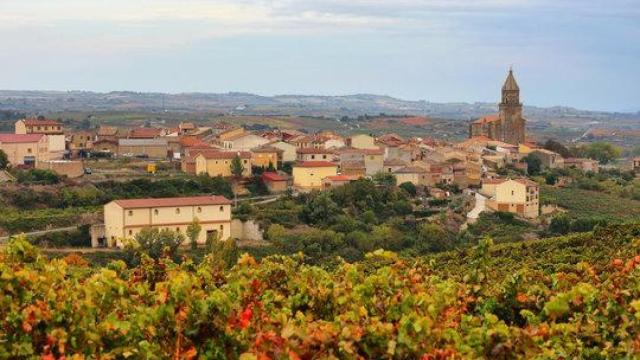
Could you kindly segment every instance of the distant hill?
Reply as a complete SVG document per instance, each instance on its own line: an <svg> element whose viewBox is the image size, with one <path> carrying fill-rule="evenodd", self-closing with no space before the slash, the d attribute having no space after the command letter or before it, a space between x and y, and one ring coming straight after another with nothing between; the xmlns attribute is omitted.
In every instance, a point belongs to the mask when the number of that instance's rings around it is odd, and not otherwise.
<svg viewBox="0 0 640 360"><path fill-rule="evenodd" d="M288 115L333 117L386 114L393 115L420 115L437 118L468 120L497 111L497 105L492 103L436 103L425 101L409 101L381 95L361 94L342 96L312 96L294 95L264 96L234 92L222 94L204 93L185 93L175 94L124 92L115 92L103 93L80 91L20 91L0 90L0 110L14 110L28 113L78 111L135 111L156 112L160 111L179 112L213 112L242 115ZM552 107L548 108L525 106L525 116L534 122L562 118L583 118L588 121L619 119L640 119L640 113L613 113L581 110L568 107Z"/></svg>

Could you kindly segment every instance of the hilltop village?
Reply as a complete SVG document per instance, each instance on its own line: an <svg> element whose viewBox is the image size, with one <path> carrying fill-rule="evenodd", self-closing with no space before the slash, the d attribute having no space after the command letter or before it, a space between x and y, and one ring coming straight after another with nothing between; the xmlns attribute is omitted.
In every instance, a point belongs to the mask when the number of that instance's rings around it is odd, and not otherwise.
<svg viewBox="0 0 640 360"><path fill-rule="evenodd" d="M41 117L18 120L15 124L15 134L0 134L0 150L5 153L10 169L36 169L48 171L71 178L95 179L111 172L118 176L118 161L124 160L143 165L146 173L152 175L166 168L173 169L175 175L219 177L230 180L234 196L250 196L258 186L266 194L299 194L333 189L361 179L374 179L379 183L390 183L405 187L436 200L446 199L454 194L464 193L473 200L466 214L467 222L472 223L484 212L511 213L518 218L534 222L541 214L558 210L541 206L541 187L529 177L546 169L572 168L591 173L598 173L600 165L597 160L584 157L570 157L548 149L527 136L520 98L520 90L513 72L509 71L503 86L498 114L487 114L469 124L469 138L457 144L427 137L405 137L392 133L375 136L363 133L344 136L330 130L311 134L294 129L276 129L259 132L224 122L219 122L212 126L201 126L192 122L181 122L177 127L147 127L125 128L102 126L94 130L69 131L59 122ZM232 199L221 196L194 196L196 197L115 199L104 206L104 219L94 229L94 246L122 246L120 239L134 236L147 227L168 228L182 233L197 218L204 230L196 241L203 244L209 235L224 239L235 237L232 224ZM12 181L12 172L6 171L1 174L5 181ZM640 159L635 159L632 165L634 170L640 169Z"/></svg>

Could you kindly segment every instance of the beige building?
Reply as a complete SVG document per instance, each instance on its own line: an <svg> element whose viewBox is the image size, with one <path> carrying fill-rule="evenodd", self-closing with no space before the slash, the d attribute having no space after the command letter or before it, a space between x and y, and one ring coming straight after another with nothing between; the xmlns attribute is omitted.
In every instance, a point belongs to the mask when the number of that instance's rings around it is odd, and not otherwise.
<svg viewBox="0 0 640 360"><path fill-rule="evenodd" d="M148 139L143 139L140 138L136 139L118 139L118 155L133 156L146 156L150 158L160 159L167 158L169 150L168 142L166 138Z"/></svg>
<svg viewBox="0 0 640 360"><path fill-rule="evenodd" d="M123 239L132 238L144 228L152 228L167 229L185 234L187 228L196 218L202 228L197 240L198 244L204 244L207 238L217 238L225 240L231 237L231 201L222 196L201 196L196 197L114 200L104 206L104 235L108 246L123 247Z"/></svg>
<svg viewBox="0 0 640 360"><path fill-rule="evenodd" d="M346 146L351 147L358 149L379 149L379 147L375 145L375 140L372 136L364 134L358 134L347 138Z"/></svg>
<svg viewBox="0 0 640 360"><path fill-rule="evenodd" d="M272 146L268 145L265 145L255 148L250 151L252 155L251 160L251 165L258 167L268 168L270 164L276 169L280 167L282 150Z"/></svg>
<svg viewBox="0 0 640 360"><path fill-rule="evenodd" d="M308 148L298 148L296 151L298 161L333 161L335 156L335 152L333 150L322 148L306 147Z"/></svg>
<svg viewBox="0 0 640 360"><path fill-rule="evenodd" d="M258 135L251 133L246 132L233 136L231 136L222 141L222 144L224 149L240 151L249 151L252 149L269 143L269 140Z"/></svg>
<svg viewBox="0 0 640 360"><path fill-rule="evenodd" d="M429 181L428 178L427 170L421 167L417 166L407 166L397 170L393 173L396 178L396 182L398 185L407 182L411 183L418 186L422 186L427 185Z"/></svg>
<svg viewBox="0 0 640 360"><path fill-rule="evenodd" d="M555 152L545 149L535 149L530 153L536 156L541 160L541 163L544 168L564 168L564 163L563 159L561 155Z"/></svg>
<svg viewBox="0 0 640 360"><path fill-rule="evenodd" d="M54 120L48 119L25 119L17 121L14 125L16 134L34 134L57 135L63 135L64 131L62 125L58 122Z"/></svg>
<svg viewBox="0 0 640 360"><path fill-rule="evenodd" d="M293 182L295 188L302 191L308 191L322 188L322 180L328 177L337 175L337 166L335 163L324 161L307 161L305 162L300 162L294 165L292 170Z"/></svg>
<svg viewBox="0 0 640 360"><path fill-rule="evenodd" d="M252 156L251 152L214 151L201 151L194 156L195 160L195 170L196 174L201 174L205 173L212 177L219 176L227 177L233 175L231 171L231 163L236 156L239 156L243 165L243 172L242 176L247 177L251 175L252 168L251 160Z"/></svg>
<svg viewBox="0 0 640 360"><path fill-rule="evenodd" d="M48 149L48 145L47 136L42 134L0 134L0 148L7 156L10 164L14 166L19 165L29 165L36 166L38 162L49 160L50 156Z"/></svg>
<svg viewBox="0 0 640 360"><path fill-rule="evenodd" d="M275 141L277 142L270 143L270 145L281 150L282 150L282 162L292 162L296 161L297 154L296 153L296 149L297 149L295 145L282 141Z"/></svg>
<svg viewBox="0 0 640 360"><path fill-rule="evenodd" d="M526 218L537 218L539 215L539 188L538 184L527 179L493 179L483 181L481 193L489 198L486 203L488 207L496 211L510 212Z"/></svg>

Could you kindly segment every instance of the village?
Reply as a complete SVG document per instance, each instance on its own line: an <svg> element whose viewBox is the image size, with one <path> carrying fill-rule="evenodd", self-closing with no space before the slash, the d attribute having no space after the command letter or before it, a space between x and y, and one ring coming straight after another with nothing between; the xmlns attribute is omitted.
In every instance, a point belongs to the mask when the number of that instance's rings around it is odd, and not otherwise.
<svg viewBox="0 0 640 360"><path fill-rule="evenodd" d="M537 170L572 168L587 172L598 172L600 164L594 159L568 157L544 148L526 135L518 86L511 70L503 86L499 114L485 116L469 124L469 139L455 143L424 137L403 137L393 133L377 135L362 133L343 135L333 131L324 131L312 134L294 129L272 129L265 131L251 131L242 126L221 122L206 127L192 122L181 122L175 127L154 126L127 128L100 126L94 130L75 131L66 129L60 122L42 117L23 119L16 122L14 134L0 134L0 148L6 155L11 167L22 169L43 169L71 178L98 179L101 173L122 176L117 168L108 165L123 159L138 165L149 175L160 174L164 168L171 170L173 175L203 175L229 179L233 185L234 196L246 196L253 181L257 179L269 194L302 193L332 189L363 178L388 178L396 185L408 184L432 199L444 199L461 192L476 202L467 214L468 222L473 223L482 212L509 212L520 218L534 221L542 214L556 209L540 206L540 185L528 178L531 157L536 159ZM183 233L196 217L205 230L196 241L203 244L210 235L224 240L232 237L232 200L221 196L198 196L173 198L123 199L115 200L104 206L104 223L95 226L93 246L122 246L121 239L134 236L146 227L168 228ZM640 169L640 159L636 158L631 165L635 171ZM11 175L5 171L3 178L10 181Z"/></svg>

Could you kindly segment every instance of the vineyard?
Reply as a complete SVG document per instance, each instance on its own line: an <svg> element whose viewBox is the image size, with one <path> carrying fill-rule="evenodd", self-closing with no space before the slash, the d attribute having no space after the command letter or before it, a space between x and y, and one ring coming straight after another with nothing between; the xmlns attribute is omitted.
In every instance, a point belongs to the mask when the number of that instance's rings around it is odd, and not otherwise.
<svg viewBox="0 0 640 360"><path fill-rule="evenodd" d="M140 267L128 268L121 260L97 269L75 254L59 259L48 259L22 238L13 240L0 255L0 358L198 359L442 359L493 358L581 359L634 358L640 356L640 264L639 247L640 225L618 225L572 236L520 243L492 245L488 238L475 248L413 259L382 251L371 252L360 263L339 263L330 269L304 264L300 256L271 256L258 262L246 254L229 271L211 254L198 265L186 258L179 265L165 258L153 259L142 256Z"/></svg>

